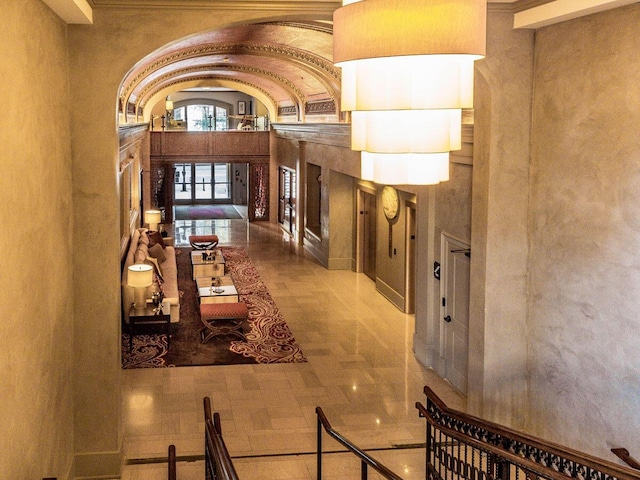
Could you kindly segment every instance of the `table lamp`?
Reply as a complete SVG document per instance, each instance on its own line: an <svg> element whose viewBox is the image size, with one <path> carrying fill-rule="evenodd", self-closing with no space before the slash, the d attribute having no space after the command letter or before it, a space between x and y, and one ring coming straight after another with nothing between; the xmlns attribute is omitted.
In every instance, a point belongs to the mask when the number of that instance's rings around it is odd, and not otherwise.
<svg viewBox="0 0 640 480"><path fill-rule="evenodd" d="M149 230L154 231L158 230L158 225L161 221L161 211L157 210L146 210L145 213L145 219L149 226Z"/></svg>
<svg viewBox="0 0 640 480"><path fill-rule="evenodd" d="M135 292L134 295L134 307L137 309L144 309L146 306L146 288L152 285L153 281L153 271L151 265L141 264L135 264L128 267L128 275L127 282L129 286L134 287Z"/></svg>

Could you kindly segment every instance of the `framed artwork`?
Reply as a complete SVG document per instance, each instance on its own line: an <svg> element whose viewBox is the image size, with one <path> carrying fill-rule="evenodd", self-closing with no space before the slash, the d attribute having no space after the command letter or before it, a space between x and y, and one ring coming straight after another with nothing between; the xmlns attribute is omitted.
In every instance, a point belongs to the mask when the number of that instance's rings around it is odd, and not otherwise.
<svg viewBox="0 0 640 480"><path fill-rule="evenodd" d="M238 104L238 114L241 115L245 115L246 103L245 101L239 101Z"/></svg>

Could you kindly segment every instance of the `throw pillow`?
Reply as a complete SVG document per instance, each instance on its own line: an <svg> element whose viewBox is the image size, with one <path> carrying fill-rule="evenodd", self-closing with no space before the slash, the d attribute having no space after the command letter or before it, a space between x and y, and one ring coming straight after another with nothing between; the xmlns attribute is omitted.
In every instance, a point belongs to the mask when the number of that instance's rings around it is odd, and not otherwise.
<svg viewBox="0 0 640 480"><path fill-rule="evenodd" d="M158 263L157 259L156 259L152 257L147 257L144 262L146 264L150 265L154 268L154 272L158 278L161 284L162 283L164 282L162 271Z"/></svg>
<svg viewBox="0 0 640 480"><path fill-rule="evenodd" d="M156 244L160 244L163 249L166 247L164 240L160 232L156 231L148 231L147 233L149 240L149 247L151 247Z"/></svg>
<svg viewBox="0 0 640 480"><path fill-rule="evenodd" d="M146 232L141 232L140 236L139 237L138 244L150 245L149 244L150 242L148 236Z"/></svg>
<svg viewBox="0 0 640 480"><path fill-rule="evenodd" d="M159 244L154 244L152 247L148 248L148 252L150 257L157 259L159 264L161 264L165 262L166 258L164 251L161 245Z"/></svg>
<svg viewBox="0 0 640 480"><path fill-rule="evenodd" d="M148 250L146 246L147 245L139 245L135 252L134 257L134 262L137 263L142 263L147 258L148 254Z"/></svg>

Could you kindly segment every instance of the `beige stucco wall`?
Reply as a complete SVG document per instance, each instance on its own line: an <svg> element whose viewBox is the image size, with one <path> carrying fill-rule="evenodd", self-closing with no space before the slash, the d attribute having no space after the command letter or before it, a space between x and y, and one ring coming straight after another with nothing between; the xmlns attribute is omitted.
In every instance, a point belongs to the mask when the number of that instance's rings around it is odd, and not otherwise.
<svg viewBox="0 0 640 480"><path fill-rule="evenodd" d="M640 355L638 351L638 333L640 329L640 258L637 247L640 234L640 142L637 117L640 110L640 63L637 58L640 47L640 5L634 5L542 29L536 35L535 80L532 138L530 301L530 404L528 427L542 436L611 458L609 447L624 446L637 456L640 451Z"/></svg>
<svg viewBox="0 0 640 480"><path fill-rule="evenodd" d="M119 238L119 196L117 152L118 146L116 117L117 93L123 77L132 66L146 55L172 41L191 34L249 20L290 17L290 12L273 9L266 11L236 9L232 11L218 10L137 10L95 9L94 25L69 25L70 79L73 102L71 121L73 150L74 237L79 238L92 238L93 242L76 242L73 252L75 278L74 297L76 326L75 363L76 367L75 398L75 435L76 463L80 473L89 475L112 474L118 469L121 435L119 428L120 396L119 388L120 366Z"/></svg>
<svg viewBox="0 0 640 480"><path fill-rule="evenodd" d="M473 184L472 189L471 260L468 408L472 412L496 422L519 428L524 428L527 403L527 284L529 180L529 141L534 32L513 30L513 13L490 9L487 23L487 58L476 62Z"/></svg>
<svg viewBox="0 0 640 480"><path fill-rule="evenodd" d="M10 479L54 477L64 479L69 477L73 459L72 357L74 345L73 321L71 152L69 130L68 52L66 46L66 26L40 0L27 0L19 2L2 2L3 33L0 39L0 76L3 80L4 96L0 135L0 159L2 167L0 177L0 244L3 250L0 280L0 363L2 367L0 384L0 477Z"/></svg>

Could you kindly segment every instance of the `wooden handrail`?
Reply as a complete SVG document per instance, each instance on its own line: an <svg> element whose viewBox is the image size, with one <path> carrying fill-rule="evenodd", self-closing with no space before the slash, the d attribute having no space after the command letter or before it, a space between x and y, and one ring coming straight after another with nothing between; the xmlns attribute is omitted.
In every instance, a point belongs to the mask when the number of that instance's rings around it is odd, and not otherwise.
<svg viewBox="0 0 640 480"><path fill-rule="evenodd" d="M495 465L505 462L545 478L555 479L580 478L597 478L584 473L591 472L601 478L616 478L620 480L640 480L640 474L632 469L517 431L450 408L428 387L424 387L424 392L427 398L427 406L416 403L419 413L426 418L428 423L427 436L427 456L430 449L437 448L434 429L459 442L490 454ZM429 457L427 463L429 467Z"/></svg>
<svg viewBox="0 0 640 480"><path fill-rule="evenodd" d="M209 397L204 397L205 437L205 471L207 480L239 480L237 474L233 465L232 460L222 436L222 431L220 417L216 411L212 416L211 403Z"/></svg>
<svg viewBox="0 0 640 480"><path fill-rule="evenodd" d="M367 476L366 470L368 466L372 468L386 479L393 480L402 480L402 478L384 465L366 453L361 449L333 429L330 423L324 413L321 407L317 406L315 410L318 420L317 443L318 441L317 452L317 479L321 480L322 476L322 463L321 459L322 451L322 427L328 435L337 441L346 448L350 452L360 459L362 471L362 478L366 480Z"/></svg>
<svg viewBox="0 0 640 480"><path fill-rule="evenodd" d="M176 450L174 445L170 445L168 448L168 480L177 480L176 463Z"/></svg>
<svg viewBox="0 0 640 480"><path fill-rule="evenodd" d="M628 465L632 468L640 470L640 463L631 456L629 452L626 448L614 448L610 450Z"/></svg>

